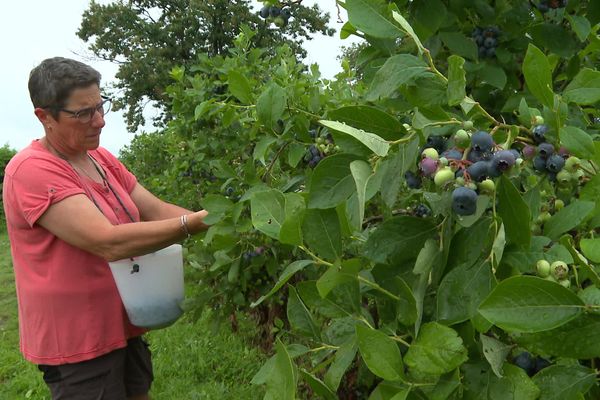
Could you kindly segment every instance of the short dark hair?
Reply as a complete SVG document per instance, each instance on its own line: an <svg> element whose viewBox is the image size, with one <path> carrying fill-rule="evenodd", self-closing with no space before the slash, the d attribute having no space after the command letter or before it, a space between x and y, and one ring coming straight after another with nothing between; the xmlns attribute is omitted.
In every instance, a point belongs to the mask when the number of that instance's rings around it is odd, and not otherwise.
<svg viewBox="0 0 600 400"><path fill-rule="evenodd" d="M31 100L35 108L45 108L49 109L54 118L58 118L59 110L64 107L66 101L74 89L87 87L94 84L100 87L101 74L91 66L75 60L62 57L54 57L43 60L39 65L32 69L29 76L28 87Z"/></svg>

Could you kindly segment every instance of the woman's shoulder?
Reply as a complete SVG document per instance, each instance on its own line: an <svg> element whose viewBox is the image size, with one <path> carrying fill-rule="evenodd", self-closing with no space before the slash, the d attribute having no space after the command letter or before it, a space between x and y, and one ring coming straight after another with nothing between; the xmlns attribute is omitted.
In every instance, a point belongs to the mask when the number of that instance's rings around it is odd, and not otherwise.
<svg viewBox="0 0 600 400"><path fill-rule="evenodd" d="M119 163L118 158L105 148L100 146L97 148L89 152L92 157L98 161L105 165L114 166Z"/></svg>
<svg viewBox="0 0 600 400"><path fill-rule="evenodd" d="M39 142L39 140L34 140L26 147L16 153L7 164L5 168L5 174L10 175L14 173L18 170L24 167L28 169L34 169L38 166L51 164L65 168L64 161L59 159L47 151Z"/></svg>

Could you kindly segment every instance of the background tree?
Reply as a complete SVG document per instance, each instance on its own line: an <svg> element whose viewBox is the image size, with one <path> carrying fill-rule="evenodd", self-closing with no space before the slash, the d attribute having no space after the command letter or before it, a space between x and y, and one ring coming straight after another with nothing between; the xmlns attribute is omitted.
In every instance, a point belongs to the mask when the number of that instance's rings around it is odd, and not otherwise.
<svg viewBox="0 0 600 400"><path fill-rule="evenodd" d="M95 56L118 64L117 81L110 90L117 109L124 109L129 131L134 131L145 123L142 111L150 101L162 112L154 121L158 127L169 119L169 113L164 106L170 100L164 89L170 82L169 71L175 66L187 67L195 62L200 54L217 55L224 54L231 46L242 25L247 25L257 33L254 37L254 45L267 48L287 43L298 57L305 57L305 52L300 45L314 33L333 34L333 30L327 27L328 14L323 15L318 6L306 7L297 2L292 2L288 8L291 16L284 24L276 25L253 12L247 0L122 0L104 5L93 1L84 13L77 35L88 44L90 49Z"/></svg>

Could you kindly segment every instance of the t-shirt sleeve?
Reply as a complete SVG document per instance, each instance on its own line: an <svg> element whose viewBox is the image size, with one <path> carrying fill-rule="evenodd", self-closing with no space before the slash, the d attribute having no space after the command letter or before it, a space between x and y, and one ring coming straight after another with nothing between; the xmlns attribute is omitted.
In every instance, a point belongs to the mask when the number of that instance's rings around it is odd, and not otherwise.
<svg viewBox="0 0 600 400"><path fill-rule="evenodd" d="M119 182L124 189L130 194L134 189L137 184L137 179L134 174L130 172L120 160L107 150L101 147L100 147L95 151L101 156L105 163L105 166L110 169L112 173Z"/></svg>
<svg viewBox="0 0 600 400"><path fill-rule="evenodd" d="M31 157L22 161L18 167L4 178L8 180L6 188L9 192L5 196L9 202L8 206L17 214L23 217L31 227L50 206L70 196L78 194L85 194L73 172L58 160L53 160Z"/></svg>

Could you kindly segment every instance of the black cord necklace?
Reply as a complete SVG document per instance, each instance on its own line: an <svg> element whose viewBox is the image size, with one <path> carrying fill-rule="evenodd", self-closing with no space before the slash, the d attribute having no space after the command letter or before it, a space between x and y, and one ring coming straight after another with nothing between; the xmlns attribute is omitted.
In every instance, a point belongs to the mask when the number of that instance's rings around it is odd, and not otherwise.
<svg viewBox="0 0 600 400"><path fill-rule="evenodd" d="M135 222L135 220L130 212L124 204L121 198L115 190L110 182L108 181L107 176L99 164L90 154L86 152L87 157L89 158L102 180L105 187L108 187L115 197L124 211L132 222ZM75 167L68 158L68 157L59 151L49 142L47 138L44 138L44 143L50 150L50 148L62 159L67 162L76 173L77 175L81 175L77 171L80 169L85 175L93 181L94 180L84 169ZM80 181L86 192L98 209L104 214L100 206L91 192L87 188L81 179Z"/></svg>

